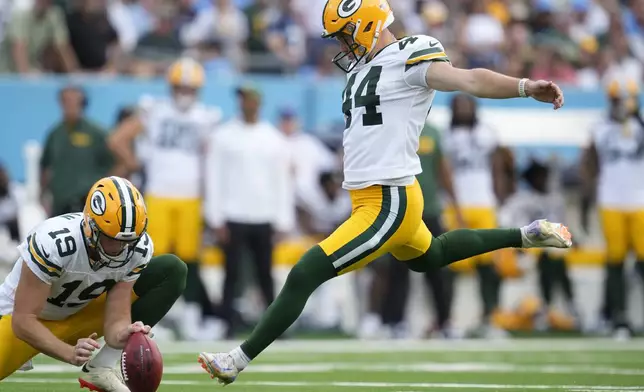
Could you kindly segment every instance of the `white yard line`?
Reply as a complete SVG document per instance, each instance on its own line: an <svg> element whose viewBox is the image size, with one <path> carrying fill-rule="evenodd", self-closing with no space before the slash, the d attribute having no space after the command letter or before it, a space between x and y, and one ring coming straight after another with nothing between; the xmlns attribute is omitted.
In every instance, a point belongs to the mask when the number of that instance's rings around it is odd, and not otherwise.
<svg viewBox="0 0 644 392"><path fill-rule="evenodd" d="M536 365L517 365L509 363L486 363L482 362L468 363L451 363L425 362L400 365L380 362L369 363L351 362L325 363L305 363L255 364L248 367L244 373L281 373L285 374L304 373L331 373L339 371L346 371L388 373L413 373L417 372L430 373L505 373L560 374L592 374L630 376L644 376L644 369L615 368L602 366L574 365L560 364ZM44 365L39 365L25 374L78 373L78 368L70 365ZM205 373L195 360L195 364L165 365L164 374L198 374Z"/></svg>
<svg viewBox="0 0 644 392"><path fill-rule="evenodd" d="M565 352L644 351L644 339L636 339L626 342L617 342L611 339L601 339L587 338L585 339L514 339L494 341L476 340L458 340L448 341L426 340L363 341L357 340L305 340L277 341L268 348L266 353L377 353L402 352ZM161 341L157 343L161 351L165 354L197 353L203 351L215 352L220 351L228 351L241 343L237 341L175 342Z"/></svg>
<svg viewBox="0 0 644 392"><path fill-rule="evenodd" d="M351 388L409 388L430 389L434 388L457 389L516 389L543 390L552 389L576 391L617 391L644 392L641 387L625 386L593 386L571 385L498 384L479 384L457 383L395 383L373 382L271 382L258 381L254 382L248 381L246 382L239 382L234 385L258 386L291 387L328 387ZM40 379L10 378L3 381L3 383L25 383L40 384L44 383L57 384L76 384L77 380L63 379ZM168 380L161 384L166 385L215 386L214 382L172 380Z"/></svg>

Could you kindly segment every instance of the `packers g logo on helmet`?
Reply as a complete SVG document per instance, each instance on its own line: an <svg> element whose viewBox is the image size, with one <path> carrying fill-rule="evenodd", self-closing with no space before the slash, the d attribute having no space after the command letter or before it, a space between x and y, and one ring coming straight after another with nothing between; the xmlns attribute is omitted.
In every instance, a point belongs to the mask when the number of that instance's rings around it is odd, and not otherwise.
<svg viewBox="0 0 644 392"><path fill-rule="evenodd" d="M358 10L362 3L362 0L344 0L339 4L338 9L338 15L342 18L346 18L354 14Z"/></svg>
<svg viewBox="0 0 644 392"><path fill-rule="evenodd" d="M103 215L106 210L106 200L104 194L100 190L96 190L91 197L91 201L90 206L93 213L99 216Z"/></svg>
<svg viewBox="0 0 644 392"><path fill-rule="evenodd" d="M136 245L146 232L148 219L146 209L142 195L128 180L119 177L114 176L101 179L94 184L87 197L83 214L83 232L90 257L90 262L92 269L97 270L104 267L118 268L128 263L132 256ZM116 248L116 252L107 251L105 244L109 244L111 249Z"/></svg>
<svg viewBox="0 0 644 392"><path fill-rule="evenodd" d="M334 57L332 61L345 72L349 72L374 49L381 32L394 21L394 16L389 5L386 0L328 0L326 4L322 15L324 32L322 38L335 38L344 46L343 50Z"/></svg>

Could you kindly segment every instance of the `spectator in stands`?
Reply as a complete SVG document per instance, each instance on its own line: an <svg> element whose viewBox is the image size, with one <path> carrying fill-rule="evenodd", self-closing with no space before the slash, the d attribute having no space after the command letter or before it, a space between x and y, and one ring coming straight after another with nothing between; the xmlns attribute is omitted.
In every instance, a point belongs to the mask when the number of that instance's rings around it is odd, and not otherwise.
<svg viewBox="0 0 644 392"><path fill-rule="evenodd" d="M45 205L50 216L82 211L87 193L95 181L107 175L112 170L114 161L111 153L106 143L106 133L104 129L96 125L86 118L84 112L89 100L84 91L76 86L66 86L59 92L59 101L62 111L62 118L60 122L54 125L49 132L44 146L40 164L41 170L41 191L51 193L51 206Z"/></svg>
<svg viewBox="0 0 644 392"><path fill-rule="evenodd" d="M602 79L614 60L610 47L600 51L598 42L593 36L582 41L580 45L580 55L579 64L580 68L577 72L577 86L582 89L589 90L601 88Z"/></svg>
<svg viewBox="0 0 644 392"><path fill-rule="evenodd" d="M194 5L194 0L178 0L177 5L178 9L176 14L174 24L177 31L181 31L181 29L194 21L198 14L198 13Z"/></svg>
<svg viewBox="0 0 644 392"><path fill-rule="evenodd" d="M597 2L586 0L572 0L571 9L571 13L572 23L568 31L568 33L572 40L579 44L588 39L604 35L609 29L610 20L608 12Z"/></svg>
<svg viewBox="0 0 644 392"><path fill-rule="evenodd" d="M135 48L140 37L150 32L154 27L155 19L154 21L153 8L154 0L114 0L109 2L108 9L108 14L111 24L117 32L121 49L127 53L131 53Z"/></svg>
<svg viewBox="0 0 644 392"><path fill-rule="evenodd" d="M252 72L269 72L273 73L282 71L279 62L272 56L266 43L266 37L268 29L274 19L275 11L269 7L269 0L256 0L253 4L244 10L247 19L249 35L245 45L249 55L247 71Z"/></svg>
<svg viewBox="0 0 644 392"><path fill-rule="evenodd" d="M6 25L10 19L12 11L12 5L13 7L12 1L6 0L0 0L0 42L2 42L4 38Z"/></svg>
<svg viewBox="0 0 644 392"><path fill-rule="evenodd" d="M624 29L628 39L630 48L636 58L642 63L644 63L644 1L638 0L630 0L630 8L624 9L623 18Z"/></svg>
<svg viewBox="0 0 644 392"><path fill-rule="evenodd" d="M51 4L51 0L35 0L32 9L18 11L11 17L7 27L5 38L0 44L0 73L7 73L36 74L45 71L59 71L72 72L77 69L77 59L70 45L67 27L63 13L60 8Z"/></svg>
<svg viewBox="0 0 644 392"><path fill-rule="evenodd" d="M240 67L243 63L243 44L248 37L248 25L244 13L236 7L232 0L213 0L213 6L200 11L195 20L181 29L180 34L181 40L184 45L190 47L206 42L217 41L221 48L223 55Z"/></svg>
<svg viewBox="0 0 644 392"><path fill-rule="evenodd" d="M306 36L305 31L300 24L300 16L292 5L291 0L280 0L279 3L278 13L268 29L268 33L266 37L266 44L275 57L280 61L283 71L291 73L304 63L306 55Z"/></svg>
<svg viewBox="0 0 644 392"><path fill-rule="evenodd" d="M506 40L505 44L506 64L506 70L509 68L515 67L515 76L517 71L519 75L526 75L526 63L531 62L534 55L534 49L530 42L531 38L529 27L525 22L520 21L516 21L509 24L506 29Z"/></svg>
<svg viewBox="0 0 644 392"><path fill-rule="evenodd" d="M469 61L469 67L473 68L478 67L496 67L500 62L501 48L505 38L503 26L501 22L486 11L484 0L473 0L470 13L466 18L465 22L462 27L461 38L461 45Z"/></svg>
<svg viewBox="0 0 644 392"><path fill-rule="evenodd" d="M199 58L203 66L205 71L208 75L212 75L217 78L222 78L224 79L236 75L238 71L233 63L228 58L223 55L221 48L221 44L217 41L205 41L199 47Z"/></svg>
<svg viewBox="0 0 644 392"><path fill-rule="evenodd" d="M535 57L536 60L531 73L531 78L544 78L548 80L552 80L561 84L573 85L576 81L576 73L572 65L565 61L562 55L558 52L544 46L539 49Z"/></svg>
<svg viewBox="0 0 644 392"><path fill-rule="evenodd" d="M213 134L207 159L205 179L206 187L204 203L207 224L214 229L217 240L225 254L225 278L222 305L228 320L228 337L232 336L236 327L236 313L233 308L236 284L239 280L243 250L247 249L251 251L256 268L257 277L266 305L274 300L274 290L272 276L272 263L273 241L277 241L294 227L294 206L290 173L290 165L286 140L275 127L260 118L261 97L258 90L248 85L237 88L241 116L223 125L219 131Z"/></svg>
<svg viewBox="0 0 644 392"><path fill-rule="evenodd" d="M610 81L617 80L625 81L626 80L633 80L642 83L644 75L644 68L642 62L631 55L627 37L622 29L620 25L612 25L609 35L609 43L614 55L613 63L606 72L605 78Z"/></svg>
<svg viewBox="0 0 644 392"><path fill-rule="evenodd" d="M182 54L183 46L181 42L175 33L173 22L176 9L172 4L159 4L155 10L156 14L156 23L154 29L141 37L133 54L134 60L133 69L133 73L143 76L149 76L161 74Z"/></svg>
<svg viewBox="0 0 644 392"><path fill-rule="evenodd" d="M108 17L105 0L85 0L74 8L72 12L67 15L67 23L71 44L78 58L79 65L84 71L110 73L116 73L119 65L120 49L118 43L118 36Z"/></svg>

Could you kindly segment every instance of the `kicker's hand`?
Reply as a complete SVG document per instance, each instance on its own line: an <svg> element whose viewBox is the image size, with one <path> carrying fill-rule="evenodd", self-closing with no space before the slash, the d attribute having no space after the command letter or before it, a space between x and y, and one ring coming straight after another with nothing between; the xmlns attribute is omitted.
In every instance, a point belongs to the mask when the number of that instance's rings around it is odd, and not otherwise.
<svg viewBox="0 0 644 392"><path fill-rule="evenodd" d="M93 351L101 347L95 339L98 337L97 333L93 333L87 338L82 338L78 340L76 346L74 347L74 351L72 359L70 361L71 364L77 366L81 366L91 359Z"/></svg>
<svg viewBox="0 0 644 392"><path fill-rule="evenodd" d="M561 108L564 104L564 96L560 87L552 81L541 80L535 81L529 80L526 84L525 89L526 95L538 101L548 103L552 103L555 110Z"/></svg>
<svg viewBox="0 0 644 392"><path fill-rule="evenodd" d="M129 339L130 335L135 333L140 332L146 335L150 333L151 327L147 325L144 325L142 321L138 321L132 324L131 324L126 328L119 332L117 336L117 343L118 347L125 347Z"/></svg>

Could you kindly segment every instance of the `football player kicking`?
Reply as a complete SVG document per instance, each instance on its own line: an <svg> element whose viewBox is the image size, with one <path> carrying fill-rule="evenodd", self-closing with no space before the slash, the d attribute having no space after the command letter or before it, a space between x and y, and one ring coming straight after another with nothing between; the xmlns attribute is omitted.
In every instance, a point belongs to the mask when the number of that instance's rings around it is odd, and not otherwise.
<svg viewBox="0 0 644 392"><path fill-rule="evenodd" d="M333 60L348 76L342 107L346 121L344 136L344 186L351 194L353 209L351 217L326 239L308 251L291 270L282 290L247 340L229 353L200 353L199 361L212 377L224 384L231 384L245 367L285 331L298 317L312 292L324 282L339 275L362 267L388 252L416 272L431 271L466 258L507 247L527 248L548 247L566 248L571 246L571 237L565 225L539 220L521 228L477 230L461 229L433 237L422 221L423 200L421 190L414 176L422 171L417 153L420 135L436 91L461 91L478 97L499 98L531 97L541 102L552 103L555 110L563 106L563 94L557 85L548 81L520 80L483 69L466 70L452 67L441 43L433 37L419 35L397 40L387 28L395 19L386 0L328 0L323 13L324 37L338 39L342 50Z"/></svg>
<svg viewBox="0 0 644 392"><path fill-rule="evenodd" d="M118 177L108 177L100 180L90 190L83 212L63 215L49 219L37 226L19 247L20 258L0 288L0 381L21 368L28 369L32 358L40 353L77 366L82 366L81 387L103 392L128 392L117 369L121 351L131 334L137 332L147 333L169 310L185 288L186 265L174 255L153 256L153 245L146 231L148 218L142 195L129 181ZM106 344L92 359L92 353L101 346L95 340L104 335Z"/></svg>

